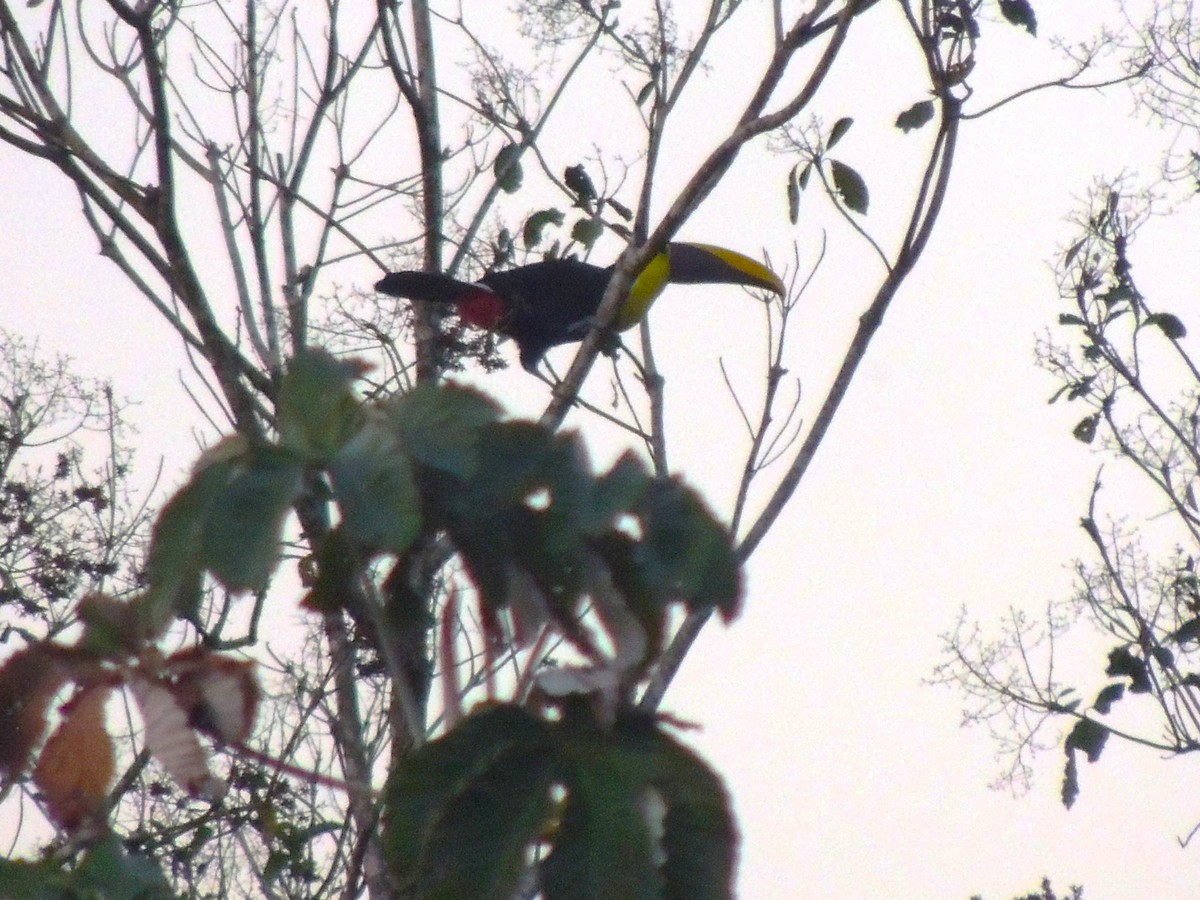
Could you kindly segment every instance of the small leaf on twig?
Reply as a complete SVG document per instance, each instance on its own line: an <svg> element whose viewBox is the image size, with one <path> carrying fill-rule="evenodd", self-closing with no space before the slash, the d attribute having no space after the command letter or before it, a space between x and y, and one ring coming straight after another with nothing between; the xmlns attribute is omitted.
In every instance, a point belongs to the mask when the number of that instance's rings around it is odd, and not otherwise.
<svg viewBox="0 0 1200 900"><path fill-rule="evenodd" d="M522 149L518 144L509 144L500 150L493 163L493 173L500 189L506 193L515 193L521 186L523 179L523 171L519 159Z"/></svg>
<svg viewBox="0 0 1200 900"><path fill-rule="evenodd" d="M1029 0L999 0L1000 9L1003 16L1009 23L1026 28L1032 36L1036 36L1037 30L1036 16Z"/></svg>
<svg viewBox="0 0 1200 900"><path fill-rule="evenodd" d="M907 133L922 127L932 119L934 114L934 105L932 101L926 100L915 103L906 110L898 115L894 126Z"/></svg>
<svg viewBox="0 0 1200 900"><path fill-rule="evenodd" d="M793 225L797 223L798 219L800 195L800 189L797 178L798 163L790 172L787 181L786 188L789 220Z"/></svg>
<svg viewBox="0 0 1200 900"><path fill-rule="evenodd" d="M522 232L523 243L527 249L531 249L541 242L544 229L550 225L561 226L564 220L564 215L561 210L554 208L550 208L536 211L526 220Z"/></svg>
<svg viewBox="0 0 1200 900"><path fill-rule="evenodd" d="M1169 338L1173 340L1179 340L1187 336L1187 328L1180 318L1173 314L1164 312L1150 314L1143 321L1143 326L1156 326Z"/></svg>
<svg viewBox="0 0 1200 900"><path fill-rule="evenodd" d="M832 128L826 144L826 149L832 149L842 138L853 124L854 119L850 117L843 117L836 121Z"/></svg>
<svg viewBox="0 0 1200 900"><path fill-rule="evenodd" d="M837 160L830 160L834 185L848 208L855 212L862 214L867 212L869 204L869 193L865 181L855 169Z"/></svg>

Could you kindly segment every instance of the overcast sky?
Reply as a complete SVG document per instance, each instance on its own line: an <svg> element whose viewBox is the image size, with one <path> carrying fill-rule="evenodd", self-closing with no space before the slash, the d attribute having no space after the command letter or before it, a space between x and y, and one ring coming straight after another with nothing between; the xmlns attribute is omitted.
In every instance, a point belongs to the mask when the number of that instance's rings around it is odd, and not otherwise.
<svg viewBox="0 0 1200 900"><path fill-rule="evenodd" d="M1200 849L1180 850L1174 841L1200 821L1190 763L1111 743L1099 765L1082 768L1082 796L1069 813L1058 802L1062 754L1048 754L1030 795L1018 799L986 788L1001 767L985 734L959 728L959 697L922 684L938 660L939 634L952 628L962 605L983 620L998 618L1011 603L1035 611L1070 588L1069 561L1088 550L1079 526L1096 464L1069 432L1079 413L1045 403L1055 385L1033 366L1033 340L1060 312L1048 260L1072 233L1064 221L1095 176L1154 165L1165 135L1131 115L1128 95L1118 87L1103 94L1042 92L966 128L946 209L928 253L891 310L846 403L792 505L752 564L744 615L730 627L710 626L668 696L666 709L703 727L687 736L728 780L744 837L739 885L742 897L932 898L1005 900L1049 875L1060 890L1081 881L1090 900L1190 900L1200 894ZM169 486L192 457L195 417L162 360L179 352L175 338L102 258L80 220L77 198L49 169L0 148L0 220L11 224L0 247L0 323L76 358L82 374L110 377L134 401L146 466L165 453ZM680 469L718 498L730 489L716 417L734 415L715 364L755 342L759 322L733 299L690 312L707 300L674 290L655 308L659 360L680 401L670 408ZM779 166L764 156L761 182L716 194L683 236L782 253L794 236L811 264L820 223L787 224ZM915 98L894 92L867 66L852 79L838 82L820 107L831 120L852 107L858 121L842 149L869 181L877 210L903 175L894 171L892 119ZM792 373L804 379L805 397L819 398L855 324L858 273L834 257L802 305ZM1196 219L1188 214L1157 229L1137 247L1140 284L1186 320L1196 311ZM1039 11L1042 39L1014 30L990 50L1006 60L995 68L995 95L1054 62L1046 36L1074 27L1096 4L1072 0ZM481 382L520 410L536 415L546 400L538 384L516 368ZM886 33L865 28L854 38L887 53ZM1101 655L1080 653L1083 677L1099 676ZM377 275L365 264L339 278L369 284ZM595 445L602 460L617 451L610 435L599 434ZM562 368L571 358L561 350L551 357Z"/></svg>

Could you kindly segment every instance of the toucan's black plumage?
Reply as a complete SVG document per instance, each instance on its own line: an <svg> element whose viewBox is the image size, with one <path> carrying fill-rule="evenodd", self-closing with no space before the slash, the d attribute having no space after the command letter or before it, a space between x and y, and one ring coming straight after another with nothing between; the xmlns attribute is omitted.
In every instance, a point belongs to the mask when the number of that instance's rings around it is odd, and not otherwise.
<svg viewBox="0 0 1200 900"><path fill-rule="evenodd" d="M475 283L462 282L445 275L413 271L393 272L378 282L375 289L389 295L428 302L455 305L459 316L470 324L511 337L518 344L522 366L533 372L544 353L553 346L582 340L590 328L614 269L568 259L546 261L488 274ZM673 243L662 253L658 254L637 277L618 316L616 326L621 331L639 322L667 283L730 283L762 288L783 294L785 288L776 273L746 256L712 245Z"/></svg>

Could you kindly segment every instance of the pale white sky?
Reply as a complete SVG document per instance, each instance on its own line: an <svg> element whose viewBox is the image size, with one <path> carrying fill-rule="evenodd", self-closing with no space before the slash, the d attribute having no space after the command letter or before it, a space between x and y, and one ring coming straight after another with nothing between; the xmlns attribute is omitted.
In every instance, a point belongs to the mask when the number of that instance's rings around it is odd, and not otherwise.
<svg viewBox="0 0 1200 900"><path fill-rule="evenodd" d="M709 626L668 697L666 709L703 727L687 737L728 780L744 837L739 894L746 898L895 898L964 900L975 892L1005 900L1050 876L1059 890L1082 881L1088 900L1188 900L1200 895L1200 849L1180 850L1174 842L1200 819L1187 760L1166 761L1111 741L1099 765L1082 767L1082 795L1069 813L1058 802L1062 754L1047 754L1031 795L1018 800L986 789L999 768L983 733L960 729L957 696L922 684L938 659L938 634L951 628L962 605L986 621L1013 603L1033 610L1070 589L1068 562L1088 549L1078 526L1095 468L1084 447L1069 436L1079 411L1045 404L1054 384L1033 366L1033 337L1060 312L1047 260L1070 233L1063 220L1095 176L1153 163L1164 136L1131 117L1126 93L1114 88L1104 95L1049 93L1026 99L966 128L947 205L931 247L889 314L849 397L795 500L751 565L745 612L731 627ZM50 170L0 148L0 220L13 224L0 248L0 322L75 357L83 374L108 376L136 402L145 464L165 453L168 485L191 459L196 418L163 360L178 355L177 340L98 254L72 194ZM781 162L758 153L753 177L721 189L683 234L784 257L794 237L806 251L830 225L831 257L801 308L791 372L804 380L808 419L862 309L862 267L831 242L844 240L824 202L806 195L799 228L786 224ZM674 290L655 308L659 359L670 382L674 461L719 504L728 496L727 447L740 438L715 364L718 353L737 367L758 339L759 323L732 293L717 300ZM868 224L887 222L890 194L902 201L910 172L890 148L923 139L892 130L894 115L915 100L863 60L888 48L884 16L873 14L855 39L859 71L836 74L819 108L829 122L851 109L858 122L838 150L866 176L874 201ZM1194 217L1160 229L1161 246L1138 246L1139 283L1185 319L1197 308L1194 246ZM1047 40L992 28L983 44L981 91L999 96L1052 62ZM535 415L546 400L535 381L516 368L481 383L518 409ZM1072 0L1038 11L1043 36L1076 27L1096 4ZM377 274L366 264L337 278L370 284ZM1079 654L1084 678L1099 674L1100 654ZM617 451L609 433L595 433L601 460ZM602 395L604 365L591 378ZM1182 259L1194 277L1176 278Z"/></svg>

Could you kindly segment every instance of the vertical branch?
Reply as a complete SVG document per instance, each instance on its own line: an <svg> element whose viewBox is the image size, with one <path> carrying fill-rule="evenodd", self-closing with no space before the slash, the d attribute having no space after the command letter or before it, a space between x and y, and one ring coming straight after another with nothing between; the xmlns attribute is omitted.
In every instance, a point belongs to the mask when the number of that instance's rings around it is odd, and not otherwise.
<svg viewBox="0 0 1200 900"><path fill-rule="evenodd" d="M858 327L832 385L819 410L811 428L773 494L737 548L738 557L744 563L753 553L786 507L816 454L890 305L901 285L922 254L941 209L949 179L960 121L960 104L943 85L941 92L941 121L926 169L925 182L932 185L928 192L922 191L913 210L905 240L884 280L867 309L860 317ZM663 654L639 703L643 710L656 710L691 646L711 615L709 611L690 613Z"/></svg>
<svg viewBox="0 0 1200 900"><path fill-rule="evenodd" d="M170 264L172 284L196 324L197 331L204 344L207 357L227 402L237 429L244 434L255 436L263 430L252 398L239 379L239 373L249 366L218 325L190 259L177 219L177 197L170 132L171 120L167 94L167 80L156 34L151 19L153 8L148 12L136 11L121 0L108 0L109 5L121 20L134 29L142 54L142 60L151 99L156 165L158 176L157 189L146 197L153 208L155 230Z"/></svg>
<svg viewBox="0 0 1200 900"><path fill-rule="evenodd" d="M259 295L268 352L269 364L273 371L278 371L281 365L278 329L275 319L273 297L266 243L267 224L262 202L262 189L265 178L262 169L264 155L261 113L259 58L260 51L257 33L257 3L253 0L246 0L246 32L243 44L247 56L245 85L247 109L246 136L248 140L247 159L250 199L247 226L256 263Z"/></svg>
<svg viewBox="0 0 1200 900"><path fill-rule="evenodd" d="M613 321L634 277L667 242L717 186L733 164L742 149L749 141L786 123L806 107L828 75L843 46L853 19L873 5L875 0L847 3L840 12L824 20L818 20L818 15L830 5L831 0L825 0L800 18L777 47L757 88L734 129L705 159L642 246L628 248L619 259L595 317L596 323L582 344L566 376L555 388L553 398L540 419L544 426L558 428L574 400L599 351L605 328ZM797 52L814 39L831 31L828 43L800 90L774 113L763 112Z"/></svg>

